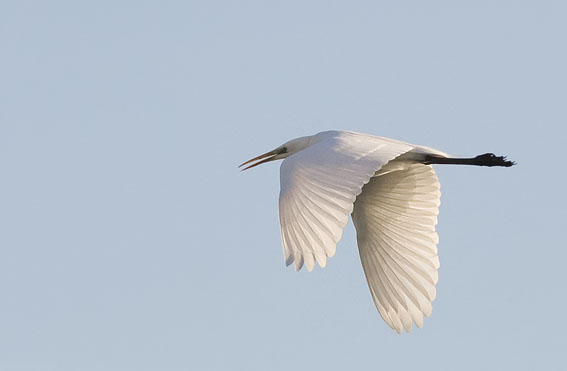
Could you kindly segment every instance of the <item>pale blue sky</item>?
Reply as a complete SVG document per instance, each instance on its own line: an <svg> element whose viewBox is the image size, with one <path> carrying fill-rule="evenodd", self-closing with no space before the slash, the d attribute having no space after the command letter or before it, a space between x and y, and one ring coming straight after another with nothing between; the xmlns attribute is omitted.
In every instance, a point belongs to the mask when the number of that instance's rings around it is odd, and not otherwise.
<svg viewBox="0 0 567 371"><path fill-rule="evenodd" d="M398 1L395 6L376 1L167 1L49 1L1 1L0 6L0 370L280 370L409 369L413 370L558 369L564 366L567 240L565 153L567 113L567 7L563 1ZM325 269L297 273L283 264L277 214L279 164L269 164L241 174L235 166L290 139L330 129L352 130L400 139L464 156L496 151L519 163L512 169L437 167L443 193L439 226L440 282L432 316L410 334L398 335L382 321L371 300L358 257L352 223L347 226L336 255Z"/></svg>

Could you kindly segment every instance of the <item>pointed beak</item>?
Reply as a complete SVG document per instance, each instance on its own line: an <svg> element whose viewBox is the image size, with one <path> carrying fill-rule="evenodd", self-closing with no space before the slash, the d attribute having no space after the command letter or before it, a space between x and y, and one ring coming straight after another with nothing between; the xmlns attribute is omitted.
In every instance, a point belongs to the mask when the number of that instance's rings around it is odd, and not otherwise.
<svg viewBox="0 0 567 371"><path fill-rule="evenodd" d="M275 160L275 156L276 156L281 153L281 152L277 150L272 150L274 151L271 151L251 159L239 165L239 168L252 162L259 160L261 160L242 169L241 171L243 171L252 168L261 164L269 162Z"/></svg>

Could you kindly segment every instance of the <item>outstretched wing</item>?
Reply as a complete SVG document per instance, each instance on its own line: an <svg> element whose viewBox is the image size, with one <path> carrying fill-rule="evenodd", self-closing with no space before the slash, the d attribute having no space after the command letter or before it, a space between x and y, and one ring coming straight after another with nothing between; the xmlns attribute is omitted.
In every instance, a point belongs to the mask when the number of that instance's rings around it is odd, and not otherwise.
<svg viewBox="0 0 567 371"><path fill-rule="evenodd" d="M430 316L432 309L431 302L435 299L439 264L437 253L438 236L435 229L440 201L440 185L432 167L418 163L394 160L383 167L365 186L356 200L352 217L357 233L357 238L362 264L374 302L382 318L395 330L399 333L404 329L409 332L412 326L412 320L420 328L423 323L423 315Z"/></svg>
<svg viewBox="0 0 567 371"><path fill-rule="evenodd" d="M280 172L281 189L279 200L279 211L284 257L287 265L295 262L296 270L300 270L304 263L309 271L313 269L316 261L323 268L326 264L327 257L331 257L335 254L336 246L342 235L342 231L348 220L348 216L353 210L353 205L362 188L379 169L391 160L413 149L409 144L388 139L350 132L325 132L317 135L314 143L307 148L292 155L283 161Z"/></svg>

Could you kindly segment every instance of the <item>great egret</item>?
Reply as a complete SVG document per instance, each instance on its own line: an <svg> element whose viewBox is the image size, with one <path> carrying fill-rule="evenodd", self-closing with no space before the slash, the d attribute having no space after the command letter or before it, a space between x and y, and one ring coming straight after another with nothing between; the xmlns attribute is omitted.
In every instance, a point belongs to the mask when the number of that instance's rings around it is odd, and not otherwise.
<svg viewBox="0 0 567 371"><path fill-rule="evenodd" d="M279 216L285 262L287 266L293 262L297 271L304 265L312 271L316 262L323 268L328 258L335 254L336 246L351 213L356 232L361 261L374 302L381 316L389 326L399 333L404 329L409 333L413 322L420 328L423 324L423 316L431 315L438 277L439 260L437 254L438 237L435 229L440 201L440 185L431 164L461 164L483 166L513 166L513 162L491 154L480 155L473 158L455 158L437 150L387 138L352 132L338 131L326 131L311 136L301 137L287 142L273 150L243 163L240 167L255 162L242 170L275 160L284 159L280 169Z"/></svg>

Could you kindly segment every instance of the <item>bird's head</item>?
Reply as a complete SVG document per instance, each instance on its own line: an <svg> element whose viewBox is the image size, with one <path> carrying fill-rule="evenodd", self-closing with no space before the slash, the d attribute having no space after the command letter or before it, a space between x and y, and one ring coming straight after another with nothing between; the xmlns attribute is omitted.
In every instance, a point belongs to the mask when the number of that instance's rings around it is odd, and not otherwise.
<svg viewBox="0 0 567 371"><path fill-rule="evenodd" d="M312 144L314 136L307 136L294 139L285 143L273 150L251 159L238 166L241 167L255 161L258 161L246 167L241 170L246 170L254 167L258 165L276 160L284 159L308 147Z"/></svg>

